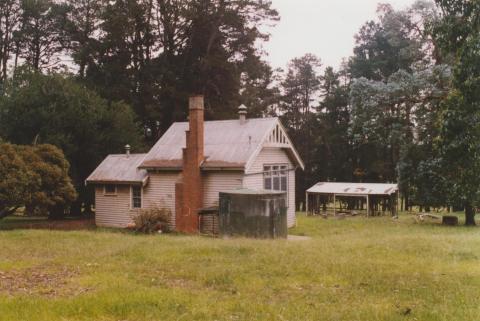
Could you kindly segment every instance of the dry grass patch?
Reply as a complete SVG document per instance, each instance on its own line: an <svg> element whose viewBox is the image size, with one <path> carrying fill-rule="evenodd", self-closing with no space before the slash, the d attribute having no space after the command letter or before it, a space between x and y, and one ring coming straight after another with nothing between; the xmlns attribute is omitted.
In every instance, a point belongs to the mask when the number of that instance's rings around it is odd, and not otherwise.
<svg viewBox="0 0 480 321"><path fill-rule="evenodd" d="M29 296L53 297L78 295L89 291L90 289L73 286L72 279L79 275L80 271L76 268L60 267L53 268L44 266L36 266L38 267L28 268L20 270L14 269L6 271L0 271L0 295L7 295L11 297L20 296L24 295Z"/></svg>

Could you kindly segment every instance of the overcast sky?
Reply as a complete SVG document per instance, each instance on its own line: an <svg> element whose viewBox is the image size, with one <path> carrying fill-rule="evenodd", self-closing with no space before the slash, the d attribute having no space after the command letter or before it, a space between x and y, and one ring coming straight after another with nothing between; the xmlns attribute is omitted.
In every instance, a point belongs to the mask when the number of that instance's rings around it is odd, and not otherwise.
<svg viewBox="0 0 480 321"><path fill-rule="evenodd" d="M324 65L330 65L336 67L340 65L342 58L351 56L354 44L354 36L363 23L375 17L377 2L391 3L396 9L402 9L412 4L415 0L303 0L272 0L274 8L278 10L282 20L271 30L272 36L270 41L263 46L268 54L267 60L275 67L285 68L288 61L293 58L301 56L306 53L313 53L320 57Z"/></svg>

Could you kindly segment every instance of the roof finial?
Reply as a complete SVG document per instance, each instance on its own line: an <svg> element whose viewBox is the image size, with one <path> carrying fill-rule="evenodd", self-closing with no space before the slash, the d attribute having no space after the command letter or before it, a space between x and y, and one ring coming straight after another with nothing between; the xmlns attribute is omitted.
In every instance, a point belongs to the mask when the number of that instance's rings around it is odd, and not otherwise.
<svg viewBox="0 0 480 321"><path fill-rule="evenodd" d="M126 156L129 157L130 155L131 146L128 144L124 146L126 147L125 148Z"/></svg>

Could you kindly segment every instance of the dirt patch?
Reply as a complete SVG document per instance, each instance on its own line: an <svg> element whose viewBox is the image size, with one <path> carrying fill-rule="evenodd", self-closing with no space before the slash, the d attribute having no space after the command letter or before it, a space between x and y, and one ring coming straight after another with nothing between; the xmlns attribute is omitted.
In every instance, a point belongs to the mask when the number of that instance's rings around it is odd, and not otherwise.
<svg viewBox="0 0 480 321"><path fill-rule="evenodd" d="M30 268L23 270L0 271L0 294L4 294L12 296L19 295L36 295L49 297L68 296L78 295L91 290L86 288L73 287L70 280L79 274L78 269L64 267L60 269L50 270L38 267L36 268Z"/></svg>

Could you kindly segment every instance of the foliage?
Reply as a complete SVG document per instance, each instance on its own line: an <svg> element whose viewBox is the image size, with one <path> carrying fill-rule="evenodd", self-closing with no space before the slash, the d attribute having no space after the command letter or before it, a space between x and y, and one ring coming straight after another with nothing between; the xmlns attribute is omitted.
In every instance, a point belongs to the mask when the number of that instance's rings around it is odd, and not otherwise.
<svg viewBox="0 0 480 321"><path fill-rule="evenodd" d="M315 143L315 121L314 112L321 84L319 74L321 63L319 58L311 54L307 54L301 57L293 59L288 65L288 69L281 83L281 90L282 94L279 101L279 108L283 124L288 128L288 133L293 141L304 161L306 170L298 175L296 187L297 195L302 195L307 186L312 184L315 176L312 175L313 163L312 151Z"/></svg>
<svg viewBox="0 0 480 321"><path fill-rule="evenodd" d="M11 57L15 54L15 62L17 61L19 53L19 47L20 43L18 39L15 35L20 31L21 27L20 19L22 15L20 0L4 0L0 2L0 59L1 81L4 82L7 78Z"/></svg>
<svg viewBox="0 0 480 321"><path fill-rule="evenodd" d="M0 129L4 137L13 143L20 144L45 143L52 144L62 149L71 166L70 174L80 195L79 201L89 203L88 195L85 189L84 181L107 154L123 150L123 146L128 143L138 149L142 149L141 136L135 122L135 116L127 105L115 102L109 103L85 87L62 75L42 75L36 72L22 71L16 75L7 88L6 94L0 101Z"/></svg>
<svg viewBox="0 0 480 321"><path fill-rule="evenodd" d="M251 104L252 114L261 115L269 108L268 104L275 99L276 90L271 87L272 69L262 58L263 51L257 46L270 37L261 26L274 24L278 19L278 13L272 8L271 1L245 0L230 1L216 0L182 1L162 0L124 0L112 1L90 0L5 0L0 2L0 78L4 81L22 65L44 72L65 69L78 74L78 79L109 101L123 101L132 106L144 126L152 128L158 121L161 130L166 130L173 121L186 119L186 97L194 93L202 93L207 97L207 118L221 119L234 114L238 105L242 102Z"/></svg>
<svg viewBox="0 0 480 321"><path fill-rule="evenodd" d="M170 231L171 211L165 208L153 208L149 209L142 209L138 214L134 216L133 220L135 225L135 231L148 234L159 231L166 232Z"/></svg>
<svg viewBox="0 0 480 321"><path fill-rule="evenodd" d="M271 67L265 62L256 57L251 58L254 62L248 64L253 66L251 71L247 73L242 73L241 78L241 88L239 100L246 106L248 107L248 117L254 118L259 117L277 116L276 110L281 96L279 87L275 85L281 78L279 70L273 71ZM256 63L257 67L253 68Z"/></svg>
<svg viewBox="0 0 480 321"><path fill-rule="evenodd" d="M76 200L77 195L69 176L69 164L61 150L52 145L37 145L32 147L26 146L19 147L19 152L28 166L40 180L40 184L36 187L36 191L32 195L25 204L26 209L35 213L46 213L51 218L60 218L64 217L69 205Z"/></svg>
<svg viewBox="0 0 480 321"><path fill-rule="evenodd" d="M351 120L351 110L349 98L350 92L350 79L344 67L337 71L330 67L327 67L321 79L321 83L320 90L322 98L317 109L317 114L315 127L316 139L314 145L314 153L312 165L317 174L318 179L325 181L353 181L354 177L352 140L350 132Z"/></svg>
<svg viewBox="0 0 480 321"><path fill-rule="evenodd" d="M391 181L395 181L397 177L398 164L402 162L409 155L407 151L415 145L421 145L426 154L432 149L433 139L438 132L438 118L439 104L448 93L450 81L450 70L447 66L439 65L410 73L401 69L390 76L386 82L369 80L362 78L355 80L351 86L352 124L351 130L356 146L365 157L361 159L362 163L358 164L366 173L368 178ZM416 172L400 172L401 177L415 178ZM381 162L380 166L374 166L379 159Z"/></svg>
<svg viewBox="0 0 480 321"><path fill-rule="evenodd" d="M102 8L102 0L65 0L65 4L68 8L66 17L67 17L64 27L64 31L65 41L68 43L67 50L71 55L74 61L78 66L78 74L80 78L84 78L87 66L94 64L94 53L96 49L100 44L96 36L100 31L100 25L99 23L103 9Z"/></svg>
<svg viewBox="0 0 480 321"><path fill-rule="evenodd" d="M48 214L51 218L63 216L66 207L76 199L76 193L68 174L69 165L61 151L53 145L21 146L4 143L0 145L0 175L3 179L0 183L0 218L13 214L17 209L24 207L32 213Z"/></svg>
<svg viewBox="0 0 480 321"><path fill-rule="evenodd" d="M280 109L282 112L285 125L296 131L300 130L308 121L313 109L313 104L316 100L320 85L319 72L321 65L320 59L314 55L307 54L301 57L293 59L289 64L285 77L282 82L282 97L280 105Z"/></svg>
<svg viewBox="0 0 480 321"><path fill-rule="evenodd" d="M448 92L450 83L450 70L448 66L439 64L440 58L434 41L428 31L428 26L437 19L438 14L432 3L418 0L408 9L396 11L389 5L379 5L379 21L366 23L359 33L353 57L349 60L349 69L353 78L350 95L352 112L352 120L351 131L356 159L354 164L362 179L373 181L399 181L407 206L414 203L409 202L421 195L411 195L417 183L419 162L428 162L433 158L432 149L433 141L438 133L439 104Z"/></svg>
<svg viewBox="0 0 480 321"><path fill-rule="evenodd" d="M20 9L22 13L20 20L20 29L15 35L18 45L19 58L24 59L28 65L37 70L50 70L59 68L62 61L61 56L62 52L65 47L65 31L66 16L68 8L64 4L56 2L52 0L20 0Z"/></svg>
<svg viewBox="0 0 480 321"><path fill-rule="evenodd" d="M433 55L435 48L429 35L426 31L426 27L436 16L436 10L431 2L417 1L409 8L405 10L394 10L391 4L379 4L377 11L378 17L377 21L369 21L362 26L355 38L356 44L353 55L348 63L353 78L365 77L372 80L384 81L400 69L410 72L416 67L427 64L432 64L434 59Z"/></svg>
<svg viewBox="0 0 480 321"><path fill-rule="evenodd" d="M280 17L271 1L247 0L226 1L222 0L115 0L5 0L0 2L0 74L2 94L0 105L0 134L13 143L29 144L37 142L51 143L63 149L71 165L70 173L81 196L73 208L78 212L82 203L92 203L82 181L108 153L117 153L127 143L141 151L142 139L137 123L142 126L145 143L150 146L175 121L184 121L187 116L187 96L197 93L206 95L206 119L224 119L234 117L238 104L248 105L250 117L280 116L305 163L307 171L298 173L297 192L300 202L306 188L320 180L373 181L398 181L407 207L417 205L424 207L466 204L471 208L477 205L476 187L467 180L477 175L475 156L477 128L476 104L478 63L476 51L478 22L478 1L436 0L437 4L426 0L418 0L405 9L397 10L388 4L379 4L376 18L365 23L356 34L353 54L337 69L322 67L320 58L310 54L293 59L285 71L275 70L265 61L261 44L270 38L264 27L275 24ZM73 74L41 75L66 68ZM454 90L450 91L453 72ZM470 157L462 157L468 149Z"/></svg>
<svg viewBox="0 0 480 321"><path fill-rule="evenodd" d="M0 146L0 177L3 177L0 181L0 218L3 218L14 213L18 208L22 207L29 198L35 188L39 183L39 179L28 166L23 158L19 155L15 146L7 143L2 143Z"/></svg>
<svg viewBox="0 0 480 321"><path fill-rule="evenodd" d="M453 89L442 106L442 114L440 134L438 144L440 159L443 169L442 174L448 182L448 195L453 203L460 202L465 207L466 225L475 225L475 214L474 207L480 205L480 191L476 178L480 176L480 56L478 48L480 41L480 1L438 0L437 3L442 11L442 20L434 27L434 35L444 51L454 57L454 66Z"/></svg>
<svg viewBox="0 0 480 321"><path fill-rule="evenodd" d="M298 174L297 195L303 195L304 190L320 180L345 181L398 182L407 207L418 205L426 209L438 206L446 206L448 202L441 196L446 187L445 178L436 171L439 165L434 145L440 131L441 110L440 105L449 93L452 75L451 67L440 62L450 62L450 57L439 50L436 38L432 37L430 26L439 21L440 13L433 3L419 0L405 10L396 10L390 5L379 4L377 19L366 23L357 34L354 55L337 70L327 66L322 76L319 71L320 59L309 54L292 60L283 76L280 87L279 112L306 165L306 172Z"/></svg>
<svg viewBox="0 0 480 321"><path fill-rule="evenodd" d="M261 58L261 52L256 48L259 42L268 39L268 35L261 31L262 24L277 21L277 12L271 8L271 2L247 0L233 1L209 0L194 1L148 0L137 1L121 0L100 4L96 14L89 15L90 21L72 15L73 39L81 38L85 45L74 50L74 57L80 67L80 73L85 83L95 88L107 99L124 100L132 106L145 125L152 127L155 122L159 120L161 130L166 130L172 122L186 119L186 98L193 93L205 94L206 100L206 118L219 119L234 115L241 98L240 92L259 94L269 100L271 96L270 89L265 86L265 81L269 82L271 69ZM98 2L84 2L75 6L77 11L88 12L87 7ZM252 108L256 114L258 109L265 108L262 101L257 102L247 95L246 99L255 104ZM94 32L94 25L100 32Z"/></svg>

